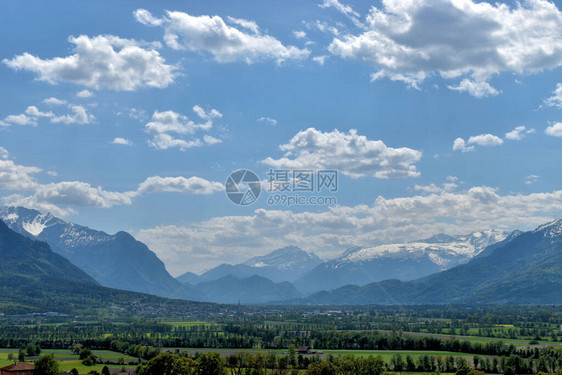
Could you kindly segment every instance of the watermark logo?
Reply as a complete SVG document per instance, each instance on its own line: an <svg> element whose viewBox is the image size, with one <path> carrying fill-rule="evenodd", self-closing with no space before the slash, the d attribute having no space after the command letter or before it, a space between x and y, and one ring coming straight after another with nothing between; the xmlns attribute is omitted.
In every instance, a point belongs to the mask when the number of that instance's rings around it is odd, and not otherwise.
<svg viewBox="0 0 562 375"><path fill-rule="evenodd" d="M225 185L226 193L231 202L237 205L245 206L253 204L258 198L261 192L261 181L255 173L249 170L241 169L231 173L227 179Z"/></svg>
<svg viewBox="0 0 562 375"><path fill-rule="evenodd" d="M242 169L231 173L225 184L227 196L234 204L244 206L250 205L257 201L263 185L263 189L268 193L266 201L269 206L308 206L315 205L328 206L337 204L337 198L332 195L319 195L319 193L334 193L338 191L338 170L289 169L271 169L266 173L266 177L262 180L252 171Z"/></svg>

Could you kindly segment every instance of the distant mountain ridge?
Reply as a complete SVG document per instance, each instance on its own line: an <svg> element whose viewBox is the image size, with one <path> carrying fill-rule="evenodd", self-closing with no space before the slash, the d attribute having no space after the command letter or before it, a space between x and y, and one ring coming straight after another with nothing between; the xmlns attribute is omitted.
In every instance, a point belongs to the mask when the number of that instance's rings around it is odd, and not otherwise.
<svg viewBox="0 0 562 375"><path fill-rule="evenodd" d="M84 271L103 286L157 295L166 297L170 296L192 300L200 300L201 296L189 285L183 285L172 277L166 270L164 264L146 245L136 240L129 234L125 232L119 232L113 235L59 219L49 213L43 214L38 211L19 207L2 207L0 211L0 218L14 231L25 236L42 240L48 243L53 251L63 256Z"/></svg>
<svg viewBox="0 0 562 375"><path fill-rule="evenodd" d="M235 276L239 278L247 278L256 275L267 278L276 283L287 281L292 282L309 271L322 262L320 258L312 252L303 250L296 246L289 246L272 251L265 255L251 258L242 263L233 265L227 264L222 264L200 275L196 278L189 273L179 276L178 279L185 280L196 280L200 282L207 282L217 280L229 276Z"/></svg>
<svg viewBox="0 0 562 375"><path fill-rule="evenodd" d="M562 219L558 219L528 232L514 232L498 246L492 245L479 256L462 265L412 281L387 280L368 284L364 286L348 285L329 292L324 291L312 295L299 302L314 304L391 304L400 303L404 304L421 303L499 303L522 304L562 304L562 230Z"/></svg>
<svg viewBox="0 0 562 375"><path fill-rule="evenodd" d="M295 299L301 297L301 293L289 282L285 282L275 283L264 277L256 275L246 278L241 278L230 275L216 280L197 284L196 289L205 296L206 301L210 302L231 303L256 304Z"/></svg>
<svg viewBox="0 0 562 375"><path fill-rule="evenodd" d="M386 244L368 248L354 247L347 250L338 258L321 264L299 279L295 281L295 286L300 290L308 293L333 289L350 284L361 286L376 281L395 279L406 281L415 279L450 268L468 261L489 246L493 244L504 240L507 236L507 232L492 230L486 230L463 235L453 236L442 234L437 235L425 240L404 243Z"/></svg>

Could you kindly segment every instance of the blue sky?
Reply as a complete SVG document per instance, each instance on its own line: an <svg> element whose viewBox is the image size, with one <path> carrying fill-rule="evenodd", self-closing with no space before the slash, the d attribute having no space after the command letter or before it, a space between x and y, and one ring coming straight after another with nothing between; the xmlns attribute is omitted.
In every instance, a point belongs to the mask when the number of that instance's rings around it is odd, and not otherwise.
<svg viewBox="0 0 562 375"><path fill-rule="evenodd" d="M329 258L351 246L420 239L441 232L456 234L487 228L528 229L560 215L562 208L561 175L562 99L562 11L556 3L534 0L522 4L474 2L469 0L345 2L322 0L305 2L250 1L174 2L3 2L1 17L0 196L3 204L32 207L110 233L125 229L149 245L163 260L172 274L203 270L224 261L234 262L293 243ZM223 186L231 171L249 168L266 181L268 169L338 169L337 205L271 205L266 201L271 194L265 190L254 204L243 207L230 203Z"/></svg>

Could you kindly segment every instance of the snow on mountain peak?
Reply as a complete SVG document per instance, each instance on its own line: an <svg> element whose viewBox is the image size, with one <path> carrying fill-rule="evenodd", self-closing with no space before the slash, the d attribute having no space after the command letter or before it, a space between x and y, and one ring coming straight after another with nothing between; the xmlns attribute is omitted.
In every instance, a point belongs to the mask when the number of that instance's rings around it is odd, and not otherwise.
<svg viewBox="0 0 562 375"><path fill-rule="evenodd" d="M557 219L555 220L550 222L542 225L536 228L534 232L539 232L544 231L545 238L547 236L554 237L561 236L562 234L562 219Z"/></svg>
<svg viewBox="0 0 562 375"><path fill-rule="evenodd" d="M344 254L339 260L341 262L361 262L370 261L378 258L411 259L425 257L429 258L432 262L444 268L466 261L475 256L490 245L496 243L505 239L507 235L505 232L493 230L482 231L474 232L468 235L458 236L452 236L441 234L431 237L430 239L405 243L385 244L367 248L363 248L353 252Z"/></svg>

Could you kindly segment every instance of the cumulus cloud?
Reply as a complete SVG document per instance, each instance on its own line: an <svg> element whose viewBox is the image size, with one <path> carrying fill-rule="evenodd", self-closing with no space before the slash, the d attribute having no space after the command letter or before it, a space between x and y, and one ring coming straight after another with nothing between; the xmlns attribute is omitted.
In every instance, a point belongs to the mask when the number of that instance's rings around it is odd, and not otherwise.
<svg viewBox="0 0 562 375"><path fill-rule="evenodd" d="M94 94L90 91L85 89L79 92L75 95L79 98L88 98L93 96Z"/></svg>
<svg viewBox="0 0 562 375"><path fill-rule="evenodd" d="M202 178L196 177L184 178L186 177L166 177L154 176L148 178L139 185L138 192L141 193L168 192L177 192L191 194L200 194L207 195L219 191L224 191L224 187L222 183L209 181Z"/></svg>
<svg viewBox="0 0 562 375"><path fill-rule="evenodd" d="M131 146L133 145L133 142L131 140L119 137L117 137L113 139L112 144L120 145Z"/></svg>
<svg viewBox="0 0 562 375"><path fill-rule="evenodd" d="M546 0L531 0L511 5L500 3L478 2L471 0L399 1L383 0L380 7L372 6L365 20L365 29L334 38L329 47L331 53L340 57L365 61L378 70L374 79L386 77L404 81L417 88L428 76L439 75L447 80L461 79L459 84L449 87L480 97L495 95L500 92L486 83L492 76L503 72L532 73L562 66L562 14L555 4Z"/></svg>
<svg viewBox="0 0 562 375"><path fill-rule="evenodd" d="M183 151L190 148L216 144L222 141L207 134L200 138L196 137L191 139L180 138L179 136L192 135L199 131L207 131L212 128L214 119L222 117L221 113L215 109L206 110L197 105L192 108L195 114L201 118L205 122L196 122L181 114L170 110L161 112L157 111L153 113L151 121L145 125L145 131L153 137L148 142L150 146L160 150L164 150L173 148L177 148Z"/></svg>
<svg viewBox="0 0 562 375"><path fill-rule="evenodd" d="M472 136L466 141L462 138L456 138L453 143L453 151L458 151L467 152L474 151L475 149L474 145L485 146L499 146L503 144L504 140L497 136L490 134L482 134L480 135Z"/></svg>
<svg viewBox="0 0 562 375"><path fill-rule="evenodd" d="M187 226L168 225L140 230L136 235L161 257L173 274L210 268L224 262L240 262L251 256L259 255L288 244L294 244L316 252L322 257L326 258L338 255L351 245L373 246L378 244L418 240L440 233L455 235L490 228L507 230L516 229L528 229L562 215L562 191L528 194L502 194L498 189L484 186L476 186L463 191L453 192L449 191L395 198L378 197L372 205L344 206L335 206L320 212L293 212L289 210L256 209L252 215L215 217L202 222L191 223ZM200 254L203 248L216 254L211 262L207 254Z"/></svg>
<svg viewBox="0 0 562 375"><path fill-rule="evenodd" d="M19 165L8 159L9 153L5 148L0 147L0 190L17 192L7 196L0 197L0 201L6 205L17 205L47 211L63 216L76 212L75 207L95 207L108 208L120 205L130 205L137 196L145 194L159 192L172 192L190 194L208 195L225 189L221 183L206 180L195 176L187 178L183 177L165 177L155 176L149 177L135 188L128 191L110 191L99 186L95 187L86 182L78 181L65 181L43 184L38 182L34 176L42 171L39 167ZM50 176L56 177L57 172L46 172Z"/></svg>
<svg viewBox="0 0 562 375"><path fill-rule="evenodd" d="M456 151L469 152L474 150L474 146L467 146L466 142L464 139L460 138L456 138L453 143L453 151Z"/></svg>
<svg viewBox="0 0 562 375"><path fill-rule="evenodd" d="M562 137L562 123L559 122L554 124L553 125L546 128L545 133L550 136L558 137Z"/></svg>
<svg viewBox="0 0 562 375"><path fill-rule="evenodd" d="M468 144L474 144L482 146L499 146L503 144L503 139L497 136L490 134L482 134L475 136L471 136L468 141Z"/></svg>
<svg viewBox="0 0 562 375"><path fill-rule="evenodd" d="M359 17L359 15L356 11L355 12L351 6L342 4L340 1L336 0L324 0L322 4L318 5L321 7L326 8L332 7L339 11L340 12L345 15L357 17Z"/></svg>
<svg viewBox="0 0 562 375"><path fill-rule="evenodd" d="M51 118L51 122L55 123L74 124L88 124L94 121L96 117L87 113L87 109L80 105L72 105L68 107L72 110L72 114L68 114L57 116Z"/></svg>
<svg viewBox="0 0 562 375"><path fill-rule="evenodd" d="M134 16L138 22L151 26L160 26L164 28L164 42L171 48L177 50L185 50L197 52L206 52L211 54L218 63L225 63L239 61L243 61L249 64L265 60L273 60L279 63L288 60L301 60L307 58L310 52L308 49L300 49L294 46L287 46L274 37L261 33L257 24L252 21L228 17L226 21L219 16L195 16L179 11L167 11L165 16L161 18L154 17L151 13L143 9L139 9L134 12Z"/></svg>
<svg viewBox="0 0 562 375"><path fill-rule="evenodd" d="M14 115L10 115L4 118L4 126L17 125L24 125L37 126L40 118L48 118L51 123L80 124L87 124L91 123L96 119L93 115L88 113L86 108L82 106L69 104L68 106L73 113L57 115L51 111L45 112L41 111L35 106L28 106L24 114ZM48 104L62 105L67 103L54 98L50 98L43 101Z"/></svg>
<svg viewBox="0 0 562 375"><path fill-rule="evenodd" d="M296 134L288 143L280 146L281 150L285 152L284 156L279 159L267 158L262 162L272 167L282 169L337 169L340 173L355 178L367 176L379 178L416 177L420 175L416 168L415 163L420 160L422 155L421 151L408 148L392 148L387 146L380 140L370 140L364 136L358 135L356 130L351 130L348 134L337 130L330 132L322 132L312 127Z"/></svg>
<svg viewBox="0 0 562 375"><path fill-rule="evenodd" d="M524 138L526 134L530 134L535 132L535 129L533 128L528 129L524 126L517 126L511 131L505 134L505 138L511 140L520 140Z"/></svg>
<svg viewBox="0 0 562 375"><path fill-rule="evenodd" d="M66 100L55 98L57 97L50 97L45 99L42 101L44 104L53 105L57 105L55 106L62 105L66 105L68 102Z"/></svg>
<svg viewBox="0 0 562 375"><path fill-rule="evenodd" d="M553 91L553 95L545 100L545 104L552 107L562 108L562 83L558 83L555 90Z"/></svg>
<svg viewBox="0 0 562 375"><path fill-rule="evenodd" d="M124 39L110 35L102 35L94 37L81 35L77 37L70 36L68 40L74 46L72 55L64 57L57 57L50 59L42 59L27 52L10 59L4 59L2 63L15 70L26 70L37 74L39 80L54 84L61 82L69 82L95 89L108 89L116 91L134 91L143 87L165 88L173 81L162 69L174 76L177 69L175 65L168 65L156 49L157 45L140 42L130 39Z"/></svg>
<svg viewBox="0 0 562 375"><path fill-rule="evenodd" d="M320 65L324 65L325 61L328 57L327 55L323 55L319 56L316 56L311 59L316 62Z"/></svg>
<svg viewBox="0 0 562 375"><path fill-rule="evenodd" d="M294 34L295 38L300 39L306 38L306 32L301 30L295 30L297 31L293 31L293 36Z"/></svg>
<svg viewBox="0 0 562 375"><path fill-rule="evenodd" d="M31 166L25 166L16 164L11 160L6 160L9 154L6 149L2 148L1 153L2 158L0 160L0 188L7 190L27 190L32 189L38 185L32 175L39 173L42 169Z"/></svg>
<svg viewBox="0 0 562 375"><path fill-rule="evenodd" d="M433 194L436 193L449 192L455 190L458 186L458 178L453 176L448 176L446 181L440 186L436 185L434 182L429 185L417 185L419 184L414 185L414 190L420 192Z"/></svg>
<svg viewBox="0 0 562 375"><path fill-rule="evenodd" d="M258 117L257 122L258 122L267 124L272 126L276 126L278 123L278 121L277 120L270 117L265 117L263 116L259 118Z"/></svg>
<svg viewBox="0 0 562 375"><path fill-rule="evenodd" d="M480 82L467 79L463 79L458 86L446 86L452 90L462 92L466 92L475 97L480 98L498 95L500 92L491 86L489 83L481 81Z"/></svg>

